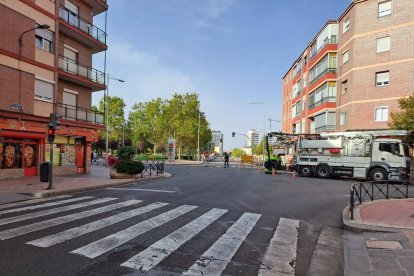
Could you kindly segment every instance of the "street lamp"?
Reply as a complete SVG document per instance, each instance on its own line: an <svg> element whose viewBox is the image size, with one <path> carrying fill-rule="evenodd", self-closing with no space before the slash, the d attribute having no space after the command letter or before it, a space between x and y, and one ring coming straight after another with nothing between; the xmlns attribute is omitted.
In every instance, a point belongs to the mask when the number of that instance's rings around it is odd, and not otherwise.
<svg viewBox="0 0 414 276"><path fill-rule="evenodd" d="M106 92L104 96L105 106L105 110L106 128L106 161L108 157L109 139L109 116L108 118L109 110L109 87L109 81L110 79L115 80L119 82L125 82L124 80L110 77L109 73L107 73L106 78L107 79L106 84Z"/></svg>
<svg viewBox="0 0 414 276"><path fill-rule="evenodd" d="M202 113L205 114L202 112L199 112L198 125L198 140L197 155L197 161L200 161L200 123L201 115Z"/></svg>
<svg viewBox="0 0 414 276"><path fill-rule="evenodd" d="M263 105L263 135L262 139L263 151L263 165L264 167L265 159L265 145L264 141L265 135L266 130L265 129L266 122L265 115L265 106L263 102L251 102L250 105Z"/></svg>
<svg viewBox="0 0 414 276"><path fill-rule="evenodd" d="M50 26L46 24L41 24L43 25L39 25L35 27L25 31L21 34L18 41L19 41L20 49L21 52L22 43L22 39L24 34L26 34L26 33L36 29L49 29L50 27Z"/></svg>

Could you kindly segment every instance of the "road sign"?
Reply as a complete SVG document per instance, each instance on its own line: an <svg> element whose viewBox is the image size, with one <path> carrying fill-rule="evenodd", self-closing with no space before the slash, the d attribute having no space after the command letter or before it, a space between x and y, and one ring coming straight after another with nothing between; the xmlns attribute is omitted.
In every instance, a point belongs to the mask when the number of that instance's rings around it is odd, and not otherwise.
<svg viewBox="0 0 414 276"><path fill-rule="evenodd" d="M175 160L175 139L168 139L168 160Z"/></svg>

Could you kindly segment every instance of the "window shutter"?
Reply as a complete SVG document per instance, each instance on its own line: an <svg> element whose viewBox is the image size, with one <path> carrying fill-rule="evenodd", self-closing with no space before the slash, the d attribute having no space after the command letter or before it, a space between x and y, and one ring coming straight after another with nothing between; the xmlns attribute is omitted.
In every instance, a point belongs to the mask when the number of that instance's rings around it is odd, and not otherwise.
<svg viewBox="0 0 414 276"><path fill-rule="evenodd" d="M343 64L347 62L348 62L349 56L349 52L348 49L345 53L344 51L342 58Z"/></svg>
<svg viewBox="0 0 414 276"><path fill-rule="evenodd" d="M377 73L376 78L376 82L377 86L379 86L388 85L389 83L389 72L383 72L381 73Z"/></svg>
<svg viewBox="0 0 414 276"><path fill-rule="evenodd" d="M377 53L383 52L390 51L390 37L383 37L385 38L381 38L377 39Z"/></svg>
<svg viewBox="0 0 414 276"><path fill-rule="evenodd" d="M67 105L72 108L76 107L77 105L77 95L72 93L64 92L63 93L63 104Z"/></svg>
<svg viewBox="0 0 414 276"><path fill-rule="evenodd" d="M35 98L41 100L53 102L54 86L55 85L44 81L43 81L36 79L35 80Z"/></svg>
<svg viewBox="0 0 414 276"><path fill-rule="evenodd" d="M379 6L379 15L380 17L383 16L391 14L391 7L392 9L391 1L387 1L387 2L380 3Z"/></svg>

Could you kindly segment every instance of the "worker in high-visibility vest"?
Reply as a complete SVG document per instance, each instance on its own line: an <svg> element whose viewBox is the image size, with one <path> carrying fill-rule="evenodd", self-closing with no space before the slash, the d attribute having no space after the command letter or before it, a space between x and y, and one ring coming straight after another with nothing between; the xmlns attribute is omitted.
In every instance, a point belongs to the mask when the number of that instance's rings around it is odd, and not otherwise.
<svg viewBox="0 0 414 276"><path fill-rule="evenodd" d="M266 155L265 162L265 173L268 174L266 173L270 173L272 172L272 168L274 168L276 170L277 157L276 156L272 154L270 157L270 161Z"/></svg>

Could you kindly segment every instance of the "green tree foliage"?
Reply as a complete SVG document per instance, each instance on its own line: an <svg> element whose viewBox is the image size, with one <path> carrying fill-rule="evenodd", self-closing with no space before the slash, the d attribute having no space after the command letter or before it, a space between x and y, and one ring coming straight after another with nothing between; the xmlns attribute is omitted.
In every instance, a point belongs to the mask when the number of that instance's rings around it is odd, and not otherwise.
<svg viewBox="0 0 414 276"><path fill-rule="evenodd" d="M109 139L112 140L121 141L122 139L123 124L125 124L124 113L125 103L123 99L119 97L113 96L115 97L107 96L108 102L108 116L109 126L108 124ZM100 101L98 110L103 113L105 113L105 102L103 97ZM101 131L100 136L106 137L106 131ZM105 118L106 121L106 115Z"/></svg>
<svg viewBox="0 0 414 276"><path fill-rule="evenodd" d="M235 149L232 149L231 153L233 157L240 157L243 153L243 151L242 150L238 148L233 148Z"/></svg>
<svg viewBox="0 0 414 276"><path fill-rule="evenodd" d="M407 98L403 98L399 99L398 103L401 110L400 111L391 113L391 119L389 123L390 127L394 129L401 130L406 130L410 133L407 138L408 142L412 145L414 144L414 94Z"/></svg>

